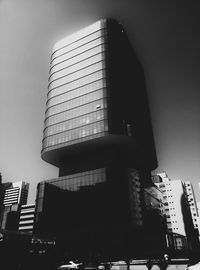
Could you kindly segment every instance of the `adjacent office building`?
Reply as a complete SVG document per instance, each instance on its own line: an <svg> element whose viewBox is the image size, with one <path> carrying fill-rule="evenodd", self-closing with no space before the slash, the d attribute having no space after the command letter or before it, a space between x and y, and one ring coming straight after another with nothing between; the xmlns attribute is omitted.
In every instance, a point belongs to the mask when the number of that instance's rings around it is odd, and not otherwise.
<svg viewBox="0 0 200 270"><path fill-rule="evenodd" d="M200 238L200 202L197 202L197 211L198 215L197 220L198 226L199 236L199 240Z"/></svg>
<svg viewBox="0 0 200 270"><path fill-rule="evenodd" d="M143 224L144 200L143 189L152 186L150 174L151 170L157 168L157 162L145 84L144 72L121 24L112 19L103 19L57 42L53 48L50 67L42 149L41 155L44 160L59 168L59 177L38 184L36 204L35 232L39 234L61 234L60 239L66 238L71 249L88 251L95 250L100 253L108 251L122 252L119 248L124 248L127 237L127 231L132 232L140 244L142 234L137 234L138 230L142 230Z"/></svg>
<svg viewBox="0 0 200 270"><path fill-rule="evenodd" d="M19 227L19 231L23 232L27 232L31 233L33 232L33 228L35 212L35 204L27 204L25 205L21 205L20 210Z"/></svg>
<svg viewBox="0 0 200 270"><path fill-rule="evenodd" d="M193 247L197 244L196 242L197 238L193 224L192 213L191 215L190 207L188 199L188 194L186 190L186 186L184 182L180 180L171 180L165 172L164 172L152 177L155 183L163 193L163 198L164 210L166 215L167 229L168 232L171 233L184 236L188 239L190 245Z"/></svg>
<svg viewBox="0 0 200 270"><path fill-rule="evenodd" d="M21 181L17 182L9 183L3 183L4 189L3 209L1 213L1 229L14 229L12 230L18 229L19 216L19 212L20 206L27 203L29 184L25 182Z"/></svg>
<svg viewBox="0 0 200 270"><path fill-rule="evenodd" d="M193 187L190 181L185 181L184 183L187 196L189 204L192 217L193 223L195 229L198 229L198 212L197 205L193 189Z"/></svg>

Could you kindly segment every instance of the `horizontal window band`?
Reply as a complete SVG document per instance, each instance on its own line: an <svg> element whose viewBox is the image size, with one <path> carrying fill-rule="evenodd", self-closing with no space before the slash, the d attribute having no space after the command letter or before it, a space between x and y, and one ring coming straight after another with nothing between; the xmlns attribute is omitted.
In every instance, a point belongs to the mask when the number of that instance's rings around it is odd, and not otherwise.
<svg viewBox="0 0 200 270"><path fill-rule="evenodd" d="M75 107L68 110L65 110L61 112L57 113L47 117L44 122L48 121L46 120L49 119L50 117L54 117L53 116L61 114L65 112L73 110L77 108L81 108L82 107L96 102L101 100L106 101L107 101L107 98L99 98L101 99L93 100L91 101L82 105L78 106Z"/></svg>
<svg viewBox="0 0 200 270"><path fill-rule="evenodd" d="M16 203L19 201L17 200L8 200L3 202L5 203L3 204L6 204L13 203L11 204Z"/></svg>
<svg viewBox="0 0 200 270"><path fill-rule="evenodd" d="M19 225L26 224L30 224L30 225L35 221L33 220L23 220L25 221L21 221L20 220Z"/></svg>
<svg viewBox="0 0 200 270"><path fill-rule="evenodd" d="M5 193L8 194L14 192L19 192L19 190L21 189L18 188L14 189L6 190Z"/></svg>
<svg viewBox="0 0 200 270"><path fill-rule="evenodd" d="M49 107L48 106L45 112L45 116L46 114L50 109L63 104L69 103L73 101L77 100L90 95L95 93L95 92L99 93L98 92L100 93L101 89L104 95L103 99L104 98L108 97L107 96L105 91L105 93L103 92L107 89L105 87L103 88L101 88L90 92L76 97L70 99L65 101L63 101L59 103L53 105ZM87 104L85 103L81 105ZM93 101L95 101L94 98ZM80 104L79 106L81 106ZM53 113L52 115L54 115Z"/></svg>
<svg viewBox="0 0 200 270"><path fill-rule="evenodd" d="M80 65L84 63L82 62L84 62L91 59L92 58L102 55L103 56L105 55L105 50L102 50L102 51L91 55L82 59L79 59L78 61L71 64L64 63L66 64L62 65L60 64L64 64L62 63L66 62L68 61L64 61L58 64L59 65L61 65L60 69L56 69L56 70L52 72L52 74L55 73L62 71L64 69L69 68L73 68L73 66L79 65L80 63ZM105 60L105 58L106 57L101 57L104 58L103 60ZM55 67L54 65L53 69ZM48 80L49 82L49 77Z"/></svg>
<svg viewBox="0 0 200 270"><path fill-rule="evenodd" d="M88 124L79 126L74 128L68 129L62 132L60 132L46 136L43 138L42 142L47 138L60 134L62 134L66 132L75 130L83 127L87 127L91 125L92 124L97 123L104 122L104 120L106 121L109 119L105 119L105 118L101 120L92 122Z"/></svg>
<svg viewBox="0 0 200 270"><path fill-rule="evenodd" d="M18 196L19 194L19 192L15 192L17 193L9 193L8 195L8 193L4 195L4 198L12 196Z"/></svg>
<svg viewBox="0 0 200 270"><path fill-rule="evenodd" d="M79 107L77 107L75 111L70 112L70 110L59 114L59 117L52 116L53 118L52 120L52 118L46 122L45 123L45 128L47 127L51 127L51 126L66 122L67 121L71 121L71 119L76 118L81 118L81 116L85 116L86 114L90 114L92 115L100 109L96 109L96 107L91 108L91 106L89 107L84 107L83 111L77 110ZM107 110L107 104L102 104L101 109L102 107L105 111L105 113L107 113L106 108ZM99 115L101 113L100 111ZM71 124L73 125L72 122ZM89 115L88 116L89 118Z"/></svg>
<svg viewBox="0 0 200 270"><path fill-rule="evenodd" d="M34 212L33 210L32 214L31 212L27 213L29 212L25 213L21 212L20 215L20 220L21 218L24 219L25 218L34 217L35 210Z"/></svg>
<svg viewBox="0 0 200 270"><path fill-rule="evenodd" d="M68 58L60 59L60 61L59 62L51 63L49 70L49 74L51 74L53 69L58 65L60 65L64 63L68 62L70 63L66 66L70 66L69 67L85 60L89 58L97 55L101 53L103 54L106 50L107 43L103 43L103 44L98 45L84 51Z"/></svg>
<svg viewBox="0 0 200 270"><path fill-rule="evenodd" d="M29 230L33 229L33 225L31 226L21 226L20 225L19 230Z"/></svg>
<svg viewBox="0 0 200 270"><path fill-rule="evenodd" d="M99 37L92 40L77 47L69 51L63 53L59 55L52 59L51 58L50 64L51 68L55 65L52 63L60 57L63 57L65 54L67 57L67 54L72 54L73 51L76 51L80 48L90 44L90 43L94 43L94 41L99 39L99 40L103 39L102 40L100 43L93 46L85 49L85 51L83 47L83 50L84 51L77 52L79 53L75 52L75 54L74 55L67 58L65 59L70 59L89 50L94 48L98 46L106 44L107 42L105 38L106 37L108 36L105 35L100 37ZM59 62L57 63L59 63L63 62L61 61Z"/></svg>
<svg viewBox="0 0 200 270"><path fill-rule="evenodd" d="M106 84L105 82L99 81L99 87L97 84L95 87L94 83L90 83L92 84L86 86L86 87L77 88L73 90L65 92L62 94L61 95L50 98L46 104L46 107L49 108L58 104L60 104L79 97L92 93L96 91L100 91L101 90L105 91L107 89ZM49 105L49 103L53 103L53 105ZM60 103L59 100L62 100Z"/></svg>
<svg viewBox="0 0 200 270"><path fill-rule="evenodd" d="M82 117L83 115L83 117L94 113L97 112L97 110L94 110L94 111L84 114L83 114L79 116L75 117L65 120L61 121L62 122L58 122L54 124L52 124L50 125L45 127L43 131L43 134L45 130L50 127L55 126L59 124L67 122L72 120L76 120L78 118ZM102 108L104 109L99 109L98 111L104 111L106 113L107 112L106 108Z"/></svg>
<svg viewBox="0 0 200 270"><path fill-rule="evenodd" d="M67 75L62 76L51 81L48 85L48 89L51 89L52 86L51 85L56 83L58 84L58 82L63 80L64 79L67 84L80 78L86 76L90 74L98 71L105 70L105 62L104 60L96 63L83 68L77 71L71 73ZM59 87L59 85L56 85L57 86L53 86L53 88L55 87ZM83 73L85 75L82 75ZM91 70L92 68L92 72ZM81 73L82 71L82 74ZM62 82L61 83L62 85Z"/></svg>
<svg viewBox="0 0 200 270"><path fill-rule="evenodd" d="M50 135L45 137L42 142L44 146L46 143L50 143L52 139L58 140L59 142L59 138L66 141L76 140L76 139L93 135L107 130L107 124L108 124L106 120L100 120L100 121L88 124L89 125L86 125L72 129L63 131L56 134ZM85 135L80 135L79 131L80 132L87 131L92 132L95 128L96 130L96 132ZM75 135L76 131L78 133L78 137L76 138L77 135ZM98 128L102 129L103 127L103 130L101 130L97 131ZM70 135L70 139L66 139L69 138ZM64 143L62 142L61 142L59 143Z"/></svg>
<svg viewBox="0 0 200 270"><path fill-rule="evenodd" d="M13 195L15 194L7 196L6 197L5 195L4 200L14 198L18 198L19 196L18 195L20 194Z"/></svg>
<svg viewBox="0 0 200 270"><path fill-rule="evenodd" d="M71 69L75 67L73 66L78 66L76 67L78 68L73 71L66 74L65 76L68 75L72 74L72 73L80 71L85 68L95 64L102 61L105 61L105 57L104 53L100 52L102 53L96 53L98 54L89 57L71 65L67 66L64 67L51 73L48 79L49 83L50 81L52 76L57 74L58 73L71 68ZM86 62L89 62L87 61L92 59L90 58L94 58L98 56L102 56L100 60L95 60L90 64L85 64L86 65L80 68L79 67L82 63L83 65L85 61ZM63 77L61 76L59 77L57 78L59 78Z"/></svg>
<svg viewBox="0 0 200 270"><path fill-rule="evenodd" d="M64 121L55 125L53 125L49 127L47 127L45 131L43 133L43 138L47 138L45 137L50 136L57 134L70 130L85 126L86 125L95 123L100 121L107 120L108 120L107 117L107 113L104 117L104 114L100 120L96 119L92 121L87 124L80 124L78 123L73 127L69 129L65 128L62 129L62 131L59 131L59 127L60 127L62 123L66 125L69 124L67 125L71 126L71 121ZM53 126L55 127L55 131L48 132L48 128L54 127ZM57 130L56 128L57 126Z"/></svg>
<svg viewBox="0 0 200 270"><path fill-rule="evenodd" d="M10 197L4 198L4 201L11 200L18 200L18 196L14 196L16 197Z"/></svg>
<svg viewBox="0 0 200 270"><path fill-rule="evenodd" d="M40 184L44 184L43 185L46 183L56 183L68 180L76 180L77 178L77 181L81 180L81 178L91 176L100 176L105 177L106 175L106 168L101 168L99 169L91 170L84 172L77 173L69 175L59 177L55 179L52 179L44 181Z"/></svg>
<svg viewBox="0 0 200 270"><path fill-rule="evenodd" d="M35 204L31 205L23 205L22 204L21 209L31 209L35 208Z"/></svg>
<svg viewBox="0 0 200 270"><path fill-rule="evenodd" d="M57 52L63 49L64 48L65 48L83 39L84 38L86 38L95 33L99 32L106 31L106 28L104 27L100 29L90 33L87 35L86 35L79 39L75 40L75 41L65 45L65 46L62 47L52 52L54 53L51 54L51 58L52 60L52 56Z"/></svg>
<svg viewBox="0 0 200 270"><path fill-rule="evenodd" d="M67 93L78 90L78 89L83 88L87 86L89 87L90 85L95 83L96 82L101 82L102 80L106 80L106 76L104 77L100 78L102 79L95 80L91 82L85 84L81 86L79 86L70 90L66 91L54 96L48 98L48 96L49 92L47 95L47 99L46 106L48 105L49 100L50 100L59 96L61 96Z"/></svg>
<svg viewBox="0 0 200 270"><path fill-rule="evenodd" d="M102 77L100 78L106 77L105 74L105 69L100 69L100 70L93 72L89 74L85 75L84 76L70 82L65 83L56 87L52 88L48 90L48 94L47 95L51 94L49 93L60 88L61 87L66 86L73 82L78 82L80 80L81 82L81 80L91 76L91 75L95 75L101 72L102 73ZM99 80L98 78L97 80ZM95 79L94 81L96 81Z"/></svg>

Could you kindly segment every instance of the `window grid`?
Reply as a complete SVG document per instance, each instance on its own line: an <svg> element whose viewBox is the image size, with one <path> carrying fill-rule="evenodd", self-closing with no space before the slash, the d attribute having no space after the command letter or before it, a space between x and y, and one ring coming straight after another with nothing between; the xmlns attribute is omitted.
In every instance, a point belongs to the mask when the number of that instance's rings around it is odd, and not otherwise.
<svg viewBox="0 0 200 270"><path fill-rule="evenodd" d="M106 99L101 99L99 100L93 101L91 102L78 107L72 108L74 109L67 110L61 113L55 114L53 116L49 116L49 117L45 119L45 127L49 126L50 125L55 124L59 122L80 116L84 114L85 114L96 111L98 109L100 109L107 108L107 103ZM97 107L98 105L98 108Z"/></svg>
<svg viewBox="0 0 200 270"><path fill-rule="evenodd" d="M94 134L100 133L108 130L108 127L107 120L102 120L104 121L95 122L91 124L86 125L63 132L53 135L47 136L49 137L44 138L43 143L43 147L47 147L58 144L79 139L80 138L90 136Z"/></svg>
<svg viewBox="0 0 200 270"><path fill-rule="evenodd" d="M91 42L96 39L101 38L102 38L107 35L107 31L106 29L103 29L96 31L74 42L70 44L68 44L59 49L54 51L51 56L51 62L56 58L64 54L74 50L86 44Z"/></svg>
<svg viewBox="0 0 200 270"><path fill-rule="evenodd" d="M107 119L107 111L102 109L94 112L79 116L79 117L68 120L48 127L44 130L44 137L51 135L71 129L87 124L95 122L100 120Z"/></svg>
<svg viewBox="0 0 200 270"><path fill-rule="evenodd" d="M61 188L65 190L76 191L78 191L79 190L81 186L89 186L97 184L97 183L101 183L106 181L106 169L104 168L100 168L102 169L99 169L83 172L65 176L54 179L47 181L47 183L54 185Z"/></svg>
<svg viewBox="0 0 200 270"><path fill-rule="evenodd" d="M48 99L66 92L72 91L72 90L83 86L87 84L92 83L98 80L105 78L105 70L101 70L96 72L86 75L88 76L81 77L80 79L73 81L69 83L64 83L63 85L59 85L61 86L55 88L49 89L48 95Z"/></svg>
<svg viewBox="0 0 200 270"><path fill-rule="evenodd" d="M97 54L81 61L73 65L69 65L65 63L62 68L63 69L58 69L50 74L49 79L49 81L51 81L77 71L82 69L86 67L101 61L105 59L105 55L104 53L101 53Z"/></svg>
<svg viewBox="0 0 200 270"><path fill-rule="evenodd" d="M51 61L51 66L53 66L56 64L54 63L59 63L66 60L73 58L81 54L98 46L104 45L105 43L104 39L105 38L101 37L83 45L82 46L70 51L66 52L66 53L59 56L55 58ZM50 75L53 72L52 67L50 70Z"/></svg>
<svg viewBox="0 0 200 270"><path fill-rule="evenodd" d="M106 97L106 93L105 89L100 89L87 94L83 95L80 96L55 105L48 108L47 107L46 113L46 117L68 110L69 110L76 107L81 106L88 103L92 101L98 100L103 98Z"/></svg>
<svg viewBox="0 0 200 270"><path fill-rule="evenodd" d="M87 75L100 70L105 69L105 61L101 61L86 67L82 69L65 76L60 78L58 78L50 82L49 85L50 88L54 88L66 83L66 84L78 79L81 77L87 76Z"/></svg>
<svg viewBox="0 0 200 270"><path fill-rule="evenodd" d="M106 47L105 44L102 44L90 49L72 57L68 58L64 55L59 58L60 59L55 59L55 60L52 64L50 68L50 72L54 71L55 69L55 65L56 67L57 65L56 70L62 69L65 66L71 66L88 58L100 53L102 53L104 52Z"/></svg>
<svg viewBox="0 0 200 270"><path fill-rule="evenodd" d="M49 99L48 100L46 104L48 108L52 106L69 100L73 98L79 97L80 95L84 95L94 91L99 90L106 87L106 83L105 79L101 79L101 80L96 81L78 88L65 92L64 93L57 96L53 97Z"/></svg>

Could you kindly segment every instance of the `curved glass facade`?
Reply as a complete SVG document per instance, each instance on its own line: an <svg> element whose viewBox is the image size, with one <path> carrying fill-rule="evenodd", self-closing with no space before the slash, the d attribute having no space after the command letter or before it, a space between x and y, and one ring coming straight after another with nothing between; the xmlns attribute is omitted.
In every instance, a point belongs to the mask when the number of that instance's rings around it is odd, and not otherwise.
<svg viewBox="0 0 200 270"><path fill-rule="evenodd" d="M42 152L44 152L81 142L104 136L108 133L107 101L108 101L106 73L106 65L105 60L107 37L107 32L105 28L105 24L102 20L100 23L96 23L92 26L66 38L55 44L51 58L51 62L49 76L49 80L46 109Z"/></svg>

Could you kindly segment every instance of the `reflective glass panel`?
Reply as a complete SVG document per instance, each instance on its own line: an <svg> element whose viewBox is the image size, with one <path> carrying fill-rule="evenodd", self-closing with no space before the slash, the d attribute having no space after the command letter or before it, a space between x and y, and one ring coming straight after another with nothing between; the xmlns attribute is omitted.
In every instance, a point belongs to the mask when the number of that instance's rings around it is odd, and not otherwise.
<svg viewBox="0 0 200 270"><path fill-rule="evenodd" d="M89 93L85 95L82 95L76 98L74 98L70 100L59 104L51 107L47 109L46 113L46 117L50 116L54 114L60 113L60 112L68 110L85 104L95 100L98 100L102 98L106 97L106 91L103 90L105 89L100 89Z"/></svg>
<svg viewBox="0 0 200 270"><path fill-rule="evenodd" d="M101 54L98 54L80 62L78 62L78 63L68 67L68 65L66 65L66 67L61 70L55 71L57 72L52 73L49 79L49 81L52 81L59 78L60 77L65 76L69 74L77 71L91 65L101 61L104 60L104 54L100 53Z"/></svg>
<svg viewBox="0 0 200 270"><path fill-rule="evenodd" d="M56 58L52 64L52 67L56 65L57 65L57 70L59 70L67 66L73 65L86 59L97 54L101 53L105 51L105 46L103 45L99 45L89 50L85 51L82 53L75 56L71 58L66 58L66 55L62 55L59 59ZM66 61L65 62L65 63L62 62ZM55 71L54 69L53 72Z"/></svg>
<svg viewBox="0 0 200 270"><path fill-rule="evenodd" d="M101 100L97 100L73 109L68 110L58 114L56 114L47 118L45 121L45 126L47 126L63 121L80 116L84 114L85 114L99 110L107 107L107 103L105 99L99 99Z"/></svg>
<svg viewBox="0 0 200 270"><path fill-rule="evenodd" d="M78 79L92 73L102 69L105 68L105 61L100 61L102 62L99 62L84 68L76 72L70 74L66 76L62 77L50 82L49 86L51 86L51 88L55 88L60 86L61 85L66 84L70 82Z"/></svg>
<svg viewBox="0 0 200 270"><path fill-rule="evenodd" d="M75 89L64 93L60 95L53 97L47 101L47 108L60 103L70 100L70 99L78 97L78 96L86 94L99 89L104 88L106 87L106 83L105 79L101 79L101 80L96 81L85 85L81 87Z"/></svg>
<svg viewBox="0 0 200 270"><path fill-rule="evenodd" d="M107 111L104 109L100 110L98 110L94 112L88 114L82 115L76 118L71 119L48 127L44 130L44 137L65 131L81 126L88 124L105 119L107 119Z"/></svg>
<svg viewBox="0 0 200 270"><path fill-rule="evenodd" d="M52 60L57 57L72 50L74 50L79 47L96 39L98 39L106 35L106 31L105 29L101 29L101 30L95 32L80 39L73 43L66 45L60 49L56 50L52 55Z"/></svg>
<svg viewBox="0 0 200 270"><path fill-rule="evenodd" d="M105 70L101 70L94 73L88 75L84 77L66 84L65 84L53 89L50 89L49 93L48 94L48 98L55 97L53 96L59 95L65 92L70 91L74 89L90 83L101 79L104 78L105 78Z"/></svg>

